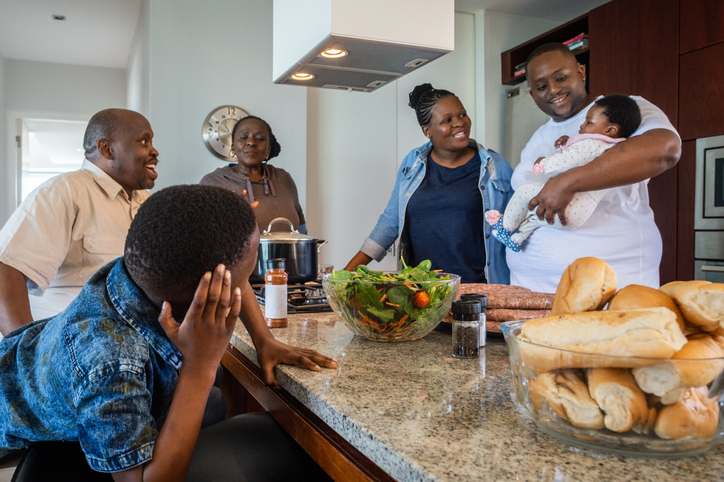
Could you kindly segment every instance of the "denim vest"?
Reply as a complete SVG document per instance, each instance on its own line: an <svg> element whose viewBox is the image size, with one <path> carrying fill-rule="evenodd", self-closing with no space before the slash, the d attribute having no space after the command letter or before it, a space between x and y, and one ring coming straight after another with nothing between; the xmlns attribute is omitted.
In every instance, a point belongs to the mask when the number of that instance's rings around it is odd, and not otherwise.
<svg viewBox="0 0 724 482"><path fill-rule="evenodd" d="M0 342L0 447L23 448L34 442L56 440L79 441L91 468L100 472L115 472L130 469L151 459L157 434L156 421L168 412L182 362L180 353L167 337L157 320L159 312L130 278L119 257L101 268L89 281L68 308L55 317L36 321L13 331Z"/></svg>
<svg viewBox="0 0 724 482"><path fill-rule="evenodd" d="M389 202L370 235L363 243L361 251L377 261L383 259L388 248L402 235L405 223L406 208L410 198L422 182L425 176L428 156L433 147L431 141L412 151L403 159ZM482 160L478 187L480 191L484 211L494 209L503 212L513 193L510 183L510 179L513 171L508 162L496 152L487 150L472 139L468 147L477 149ZM510 276L506 261L505 246L491 236L492 227L484 222L486 262L486 277L489 283L500 284L509 284ZM401 251L403 255L406 248L404 240L401 240Z"/></svg>

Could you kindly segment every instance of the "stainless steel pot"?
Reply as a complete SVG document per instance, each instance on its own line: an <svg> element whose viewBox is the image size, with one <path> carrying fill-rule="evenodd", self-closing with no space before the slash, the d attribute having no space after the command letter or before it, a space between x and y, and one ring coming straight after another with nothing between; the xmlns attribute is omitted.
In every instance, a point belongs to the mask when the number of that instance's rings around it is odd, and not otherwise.
<svg viewBox="0 0 724 482"><path fill-rule="evenodd" d="M287 218L275 218L269 224L268 228L261 233L256 268L248 280L253 284L263 284L266 271L266 260L276 258L286 258L286 271L289 276L288 283L303 283L317 279L318 253L319 248L328 242L298 232L293 228L293 224ZM289 231L280 232L272 231L272 225L279 222L288 223Z"/></svg>

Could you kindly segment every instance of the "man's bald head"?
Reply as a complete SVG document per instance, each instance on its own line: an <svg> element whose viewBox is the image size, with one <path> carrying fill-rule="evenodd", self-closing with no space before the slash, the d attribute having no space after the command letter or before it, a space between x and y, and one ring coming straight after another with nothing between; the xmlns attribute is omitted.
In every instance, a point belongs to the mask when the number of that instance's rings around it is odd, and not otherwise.
<svg viewBox="0 0 724 482"><path fill-rule="evenodd" d="M84 135L83 147L85 152L85 157L92 162L99 154L98 141L103 140L109 141L114 140L127 124L127 120L129 116L141 116L137 112L124 109L106 109L97 113L90 119Z"/></svg>

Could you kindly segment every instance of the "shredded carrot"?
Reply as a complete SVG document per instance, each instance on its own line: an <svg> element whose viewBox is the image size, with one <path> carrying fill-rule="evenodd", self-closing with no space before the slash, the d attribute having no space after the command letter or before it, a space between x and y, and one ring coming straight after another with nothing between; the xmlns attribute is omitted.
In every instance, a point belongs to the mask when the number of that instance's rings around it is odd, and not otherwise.
<svg viewBox="0 0 724 482"><path fill-rule="evenodd" d="M378 301L382 302L387 298L386 294L384 295L383 295L381 299Z"/></svg>
<svg viewBox="0 0 724 482"><path fill-rule="evenodd" d="M388 302L384 303L390 306L397 307L399 307L399 304L389 303L391 302Z"/></svg>

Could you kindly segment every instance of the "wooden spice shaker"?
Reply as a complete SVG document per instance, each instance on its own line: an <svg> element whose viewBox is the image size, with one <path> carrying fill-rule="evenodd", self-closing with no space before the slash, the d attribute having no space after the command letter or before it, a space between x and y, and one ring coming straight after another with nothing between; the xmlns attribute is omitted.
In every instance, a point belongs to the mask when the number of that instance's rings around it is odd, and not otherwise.
<svg viewBox="0 0 724 482"><path fill-rule="evenodd" d="M266 260L267 270L265 277L265 321L270 328L287 327L287 289L288 275L285 270L287 261L283 258L275 258Z"/></svg>

